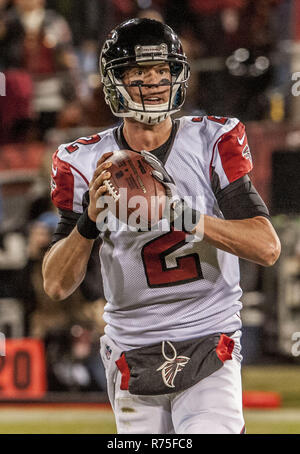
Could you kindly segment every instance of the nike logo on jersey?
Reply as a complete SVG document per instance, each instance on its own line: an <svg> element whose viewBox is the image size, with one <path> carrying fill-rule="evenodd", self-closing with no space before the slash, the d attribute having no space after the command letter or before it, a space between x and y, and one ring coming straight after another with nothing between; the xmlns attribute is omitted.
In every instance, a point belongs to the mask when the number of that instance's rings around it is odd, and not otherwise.
<svg viewBox="0 0 300 454"><path fill-rule="evenodd" d="M174 354L173 358L168 358L165 353L164 348L165 350L165 341L162 342L162 355L166 360L156 371L162 371L162 377L165 385L170 388L175 388L174 381L177 373L181 371L188 362L189 362L190 358L185 356L177 356L177 352L175 348L170 341L166 341L173 350Z"/></svg>
<svg viewBox="0 0 300 454"><path fill-rule="evenodd" d="M238 137L237 139L239 144L242 146L244 142L246 135L246 133L244 133L244 135L240 138Z"/></svg>

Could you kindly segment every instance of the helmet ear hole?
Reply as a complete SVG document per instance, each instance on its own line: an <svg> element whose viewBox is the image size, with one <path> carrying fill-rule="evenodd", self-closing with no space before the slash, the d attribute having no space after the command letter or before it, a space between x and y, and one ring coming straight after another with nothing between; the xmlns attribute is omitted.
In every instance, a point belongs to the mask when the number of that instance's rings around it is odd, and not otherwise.
<svg viewBox="0 0 300 454"><path fill-rule="evenodd" d="M179 106L181 102L180 103L181 99L181 90L178 90L175 96L174 103L175 106Z"/></svg>
<svg viewBox="0 0 300 454"><path fill-rule="evenodd" d="M122 80L125 74L125 69L121 68L123 69L115 69L114 72L115 78L120 79L118 80Z"/></svg>
<svg viewBox="0 0 300 454"><path fill-rule="evenodd" d="M125 102L124 98L122 94L120 94L119 97L119 102L120 108L124 110L125 106Z"/></svg>
<svg viewBox="0 0 300 454"><path fill-rule="evenodd" d="M170 63L170 71L172 76L178 77L180 74L182 70L182 64L178 63Z"/></svg>

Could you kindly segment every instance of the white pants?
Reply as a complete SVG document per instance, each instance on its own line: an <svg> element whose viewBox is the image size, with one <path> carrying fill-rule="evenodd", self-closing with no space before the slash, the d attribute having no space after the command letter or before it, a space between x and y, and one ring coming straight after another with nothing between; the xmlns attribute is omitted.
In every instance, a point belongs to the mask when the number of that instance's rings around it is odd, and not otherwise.
<svg viewBox="0 0 300 454"><path fill-rule="evenodd" d="M101 356L106 371L108 395L115 415L118 434L241 434L244 429L244 421L242 409L241 363L240 346L240 332L238 331L232 337L235 341L235 345L231 360L227 360L220 369L187 390L178 393L155 396L141 396L133 395L126 391L120 389L121 375L115 363L120 356L121 351L107 335L101 336Z"/></svg>

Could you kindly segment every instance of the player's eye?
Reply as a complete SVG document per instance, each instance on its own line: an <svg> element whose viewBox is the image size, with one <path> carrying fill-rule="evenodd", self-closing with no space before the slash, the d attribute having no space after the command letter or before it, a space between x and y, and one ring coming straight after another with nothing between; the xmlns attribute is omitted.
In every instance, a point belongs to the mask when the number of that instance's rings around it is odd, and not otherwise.
<svg viewBox="0 0 300 454"><path fill-rule="evenodd" d="M159 70L159 74L162 75L167 76L171 73L170 72L169 68L162 68Z"/></svg>
<svg viewBox="0 0 300 454"><path fill-rule="evenodd" d="M144 75L144 71L142 70L137 70L134 72L134 76L140 76Z"/></svg>

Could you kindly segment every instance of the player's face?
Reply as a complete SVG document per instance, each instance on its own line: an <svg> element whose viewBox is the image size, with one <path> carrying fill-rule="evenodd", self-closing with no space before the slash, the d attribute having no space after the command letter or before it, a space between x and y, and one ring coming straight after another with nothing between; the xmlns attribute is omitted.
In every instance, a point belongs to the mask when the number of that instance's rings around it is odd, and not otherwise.
<svg viewBox="0 0 300 454"><path fill-rule="evenodd" d="M136 66L126 70L123 79L123 83L127 85L126 89L134 102L138 103L142 103L141 94L146 105L155 105L168 102L170 94L170 89L171 76L170 69L168 64L162 64L147 66ZM140 87L137 85L141 83L149 85Z"/></svg>

